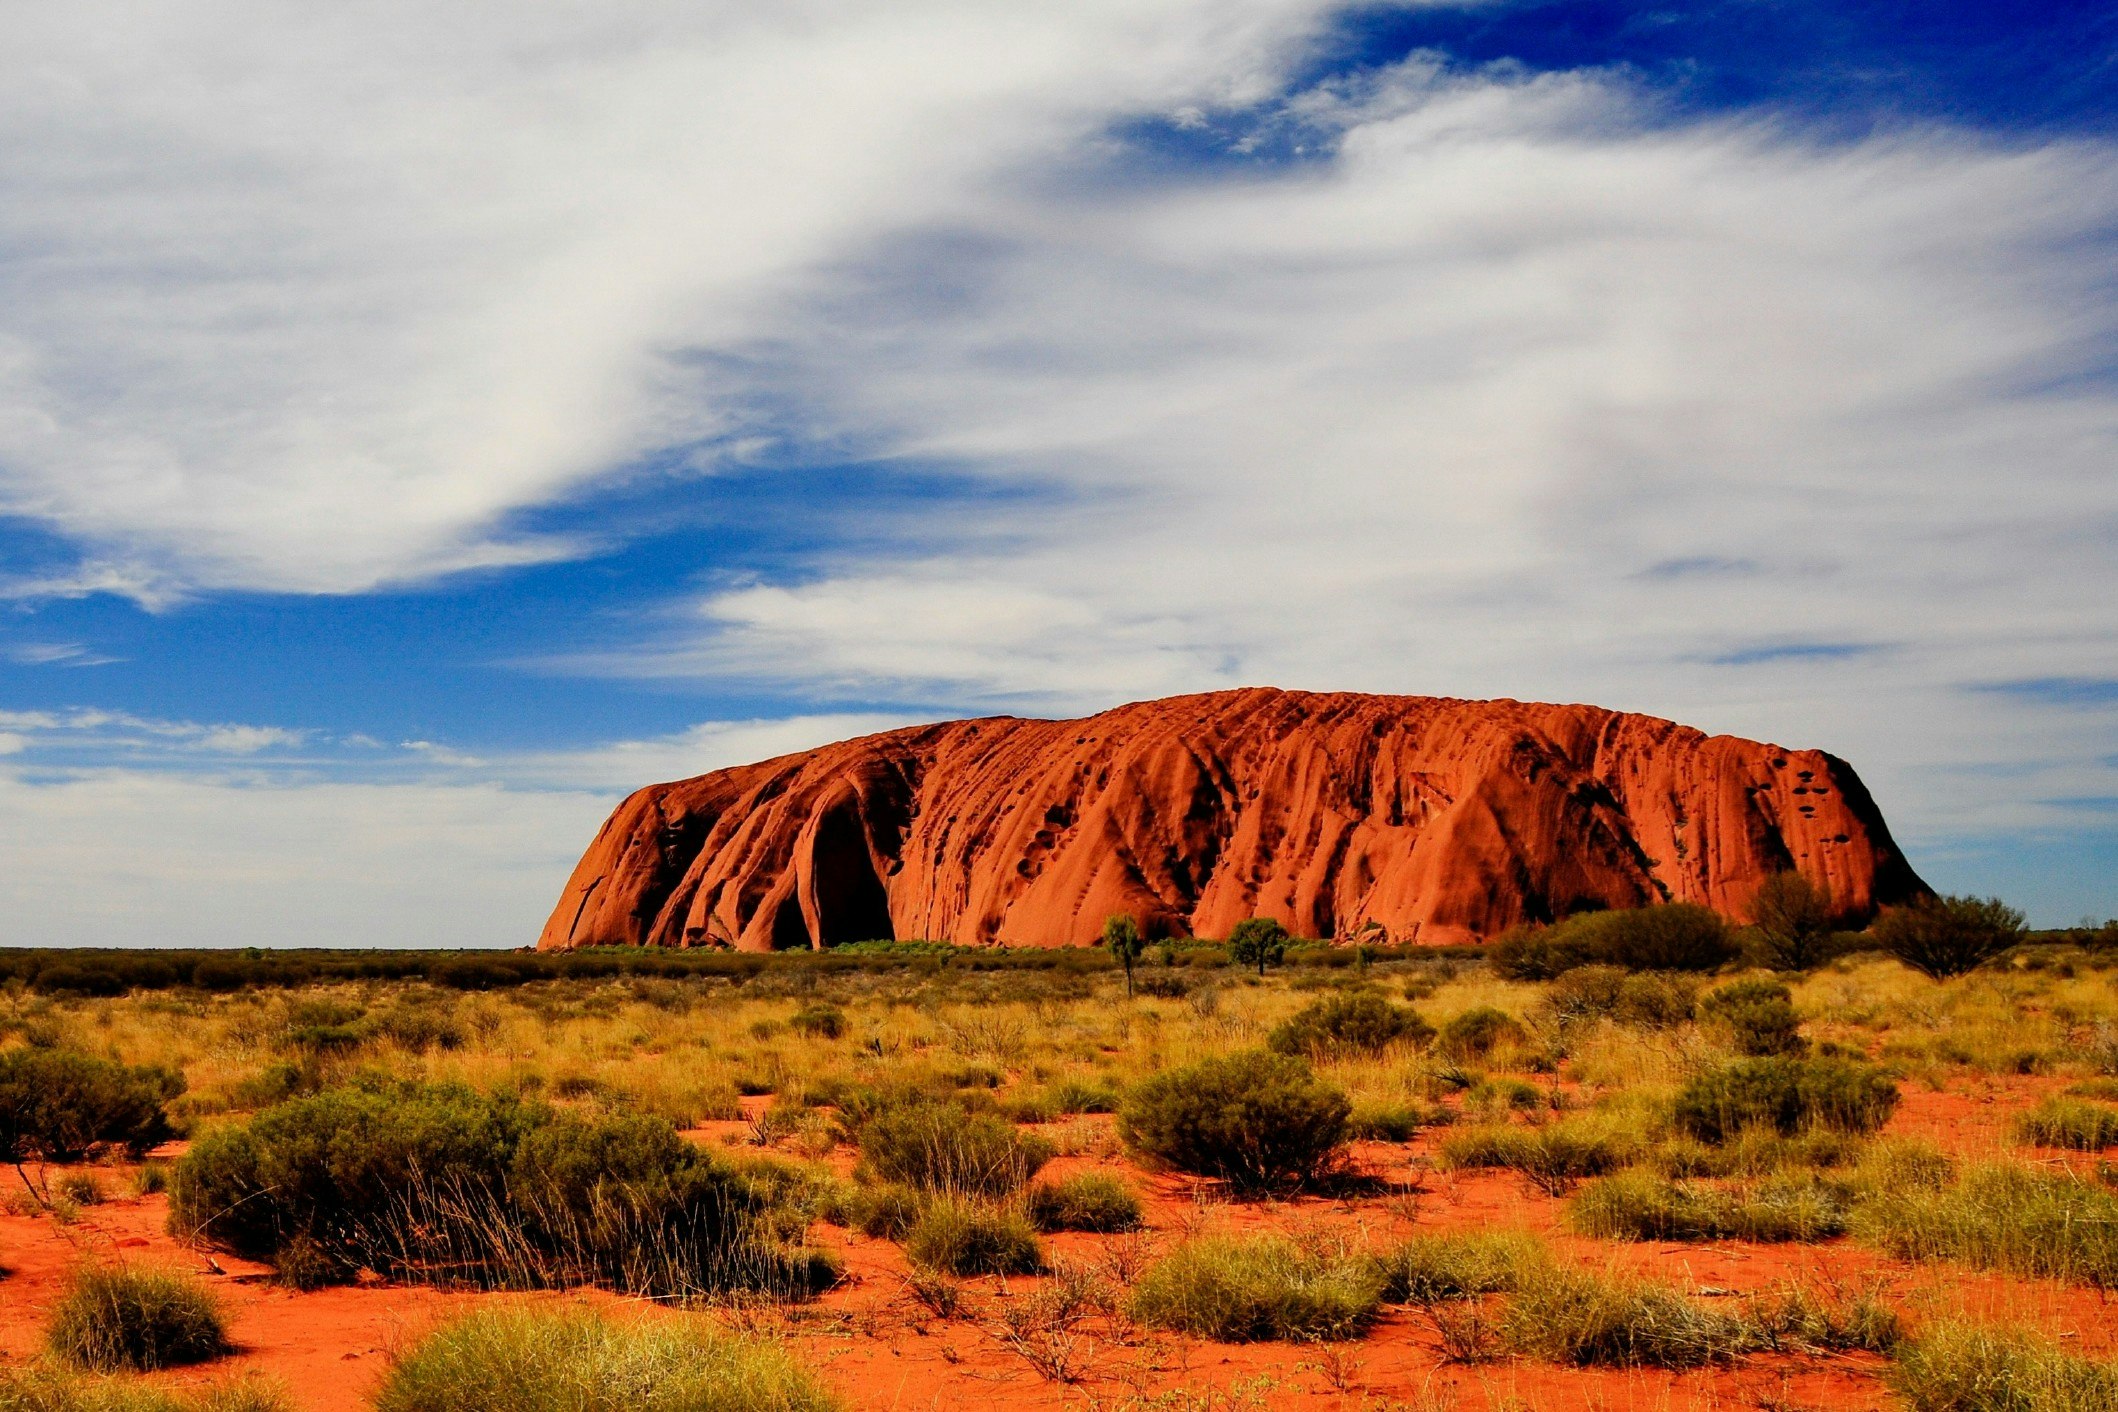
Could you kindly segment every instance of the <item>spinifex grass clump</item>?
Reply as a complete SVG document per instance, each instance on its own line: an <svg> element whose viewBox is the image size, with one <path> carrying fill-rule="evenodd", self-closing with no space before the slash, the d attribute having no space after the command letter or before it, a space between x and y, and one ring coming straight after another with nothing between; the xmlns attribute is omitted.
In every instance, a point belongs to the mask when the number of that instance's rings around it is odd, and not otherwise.
<svg viewBox="0 0 2118 1412"><path fill-rule="evenodd" d="M580 1309L507 1309L474 1314L429 1336L398 1360L375 1399L376 1412L672 1412L833 1412L840 1405L781 1345L719 1332L697 1321L654 1317L615 1318Z"/></svg>
<svg viewBox="0 0 2118 1412"><path fill-rule="evenodd" d="M1382 1299L1386 1276L1376 1261L1361 1253L1315 1249L1280 1235L1245 1237L1214 1235L1187 1240L1149 1268L1137 1283L1128 1306L1134 1317L1151 1326L1227 1342L1332 1340L1357 1337L1372 1319Z"/></svg>
<svg viewBox="0 0 2118 1412"><path fill-rule="evenodd" d="M1141 1224L1142 1210L1138 1196L1122 1180L1105 1172L1083 1172L1057 1182L1039 1182L1024 1193L1024 1208L1036 1228L1045 1232L1076 1231L1108 1233L1132 1230Z"/></svg>
<svg viewBox="0 0 2118 1412"><path fill-rule="evenodd" d="M123 1266L89 1266L80 1271L54 1313L47 1338L54 1353L69 1365L97 1372L149 1371L207 1361L228 1352L229 1345L218 1300L194 1277L178 1270Z"/></svg>
<svg viewBox="0 0 2118 1412"><path fill-rule="evenodd" d="M859 1129L862 1164L869 1175L927 1190L996 1197L1018 1190L1054 1155L1051 1146L1040 1138L1023 1134L998 1114L970 1112L958 1101L915 1098L886 1105Z"/></svg>
<svg viewBox="0 0 2118 1412"><path fill-rule="evenodd" d="M916 1266L955 1276L1029 1274L1043 1268L1044 1254L1033 1225L1018 1211L989 1203L939 1195L926 1203L904 1237L907 1256Z"/></svg>
<svg viewBox="0 0 2118 1412"><path fill-rule="evenodd" d="M0 1374L0 1412L295 1412L291 1403L276 1386L253 1380L237 1380L202 1389L160 1387L129 1378L79 1375L46 1369Z"/></svg>
<svg viewBox="0 0 2118 1412"><path fill-rule="evenodd" d="M1641 1148L1638 1135L1599 1116L1587 1116L1531 1126L1502 1125L1467 1128L1453 1133L1442 1143L1441 1154L1446 1165L1457 1168L1503 1168L1517 1171L1546 1194L1563 1195L1578 1180L1615 1171L1631 1160Z"/></svg>
<svg viewBox="0 0 2118 1412"><path fill-rule="evenodd" d="M1787 1135L1815 1126L1854 1134L1879 1130L1900 1102L1896 1084L1881 1070L1855 1061L1777 1056L1739 1060L1696 1076L1678 1095L1674 1109L1678 1127L1706 1143L1725 1142L1746 1128L1765 1126Z"/></svg>
<svg viewBox="0 0 2118 1412"><path fill-rule="evenodd" d="M668 1123L634 1114L583 1115L459 1088L407 1086L387 1091L341 1088L277 1106L250 1121L208 1131L176 1167L172 1184L171 1229L280 1266L283 1277L297 1284L329 1283L365 1266L402 1278L504 1288L600 1283L638 1294L683 1297L736 1288L805 1295L833 1277L826 1261L799 1248L801 1213L776 1200L774 1189L682 1139Z"/></svg>
<svg viewBox="0 0 2118 1412"><path fill-rule="evenodd" d="M1960 1325L1931 1328L1899 1354L1889 1380L1910 1412L2118 1412L2118 1365L2078 1357L2026 1332Z"/></svg>
<svg viewBox="0 0 2118 1412"><path fill-rule="evenodd" d="M1738 1239L1764 1242L1817 1241L1843 1233L1847 1218L1844 1190L1808 1177L1777 1178L1742 1187L1717 1187L1669 1180L1646 1171L1632 1170L1596 1182L1576 1196L1569 1211L1570 1222L1581 1234L1623 1240L1699 1240Z"/></svg>
<svg viewBox="0 0 2118 1412"><path fill-rule="evenodd" d="M1970 1167L1953 1183L1936 1188L1924 1184L1899 1188L1880 1183L1854 1213L1854 1233L1894 1255L1910 1259L1947 1259L2015 1274L2071 1280L2104 1289L2118 1287L2118 1198L2066 1173L2044 1173L2006 1163Z"/></svg>
<svg viewBox="0 0 2118 1412"><path fill-rule="evenodd" d="M2118 1144L2118 1110L2103 1104L2056 1096L2045 1100L2016 1121L2016 1134L2025 1143L2095 1152Z"/></svg>
<svg viewBox="0 0 2118 1412"><path fill-rule="evenodd" d="M1256 1191L1288 1187L1323 1174L1331 1166L1346 1137L1351 1104L1340 1090L1316 1078L1302 1060L1260 1051L1245 1051L1154 1075L1132 1088L1119 1111L1119 1132L1125 1142L1144 1157L1182 1171L1222 1178L1238 1189Z"/></svg>
<svg viewBox="0 0 2118 1412"><path fill-rule="evenodd" d="M1384 1299L1423 1304L1445 1300L1466 1299L1513 1290L1526 1271L1547 1263L1549 1256L1542 1242L1527 1233L1502 1231L1413 1237L1377 1259L1383 1278Z"/></svg>
<svg viewBox="0 0 2118 1412"><path fill-rule="evenodd" d="M1554 1264L1533 1269L1519 1279L1502 1324L1502 1338L1515 1351L1566 1363L1612 1366L1693 1367L1726 1360L1744 1351L1750 1336L1741 1320L1710 1309L1661 1284L1628 1276L1595 1274Z"/></svg>

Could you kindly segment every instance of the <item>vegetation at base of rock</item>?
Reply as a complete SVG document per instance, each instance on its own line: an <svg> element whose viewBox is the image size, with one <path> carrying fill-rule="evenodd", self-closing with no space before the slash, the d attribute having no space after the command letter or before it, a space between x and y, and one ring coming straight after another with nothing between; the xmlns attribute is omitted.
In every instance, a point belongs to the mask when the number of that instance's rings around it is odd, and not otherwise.
<svg viewBox="0 0 2118 1412"><path fill-rule="evenodd" d="M403 1278L494 1287L545 1287L594 1282L635 1293L679 1297L730 1289L758 1289L791 1296L810 1293L835 1278L828 1259L799 1247L801 1216L775 1201L770 1187L682 1139L668 1122L635 1114L567 1112L505 1094L487 1096L461 1087L406 1085L331 1090L270 1108L249 1121L209 1129L173 1168L170 1228L250 1258L280 1262L291 1283L311 1285L345 1279L362 1266Z"/></svg>
<svg viewBox="0 0 2118 1412"><path fill-rule="evenodd" d="M1487 950L1496 973L1517 980L1548 980L1578 967L1600 963L1633 971L1713 971L1734 958L1737 948L1727 921L1711 909L1691 903L1671 903L1643 908L1582 913L1547 927L1514 930L1497 939Z"/></svg>
<svg viewBox="0 0 2118 1412"><path fill-rule="evenodd" d="M175 1269L142 1266L92 1265L80 1269L53 1313L46 1338L55 1356L73 1367L95 1372L151 1371L209 1361L230 1350L220 1302L196 1277Z"/></svg>
<svg viewBox="0 0 2118 1412"><path fill-rule="evenodd" d="M1129 914L1117 914L1106 919L1100 935L1100 943L1123 970L1128 997L1132 994L1135 968L1145 949L1145 942L1137 921Z"/></svg>
<svg viewBox="0 0 2118 1412"><path fill-rule="evenodd" d="M397 1360L374 1399L376 1412L459 1412L475 1406L482 1412L835 1412L842 1405L780 1344L716 1330L693 1319L643 1317L620 1319L581 1309L516 1309L476 1313L425 1337Z"/></svg>
<svg viewBox="0 0 2118 1412"><path fill-rule="evenodd" d="M1834 948L1834 929L1838 919L1838 910L1827 892L1800 872L1789 870L1768 876L1751 899L1750 910L1761 959L1779 971L1806 971L1828 960Z"/></svg>
<svg viewBox="0 0 2118 1412"><path fill-rule="evenodd" d="M1967 973L2017 945L2026 933L2025 915L1996 898L1939 896L1922 898L1904 906L1886 909L1873 925L1874 938L1881 948L1907 965L1939 980Z"/></svg>
<svg viewBox="0 0 2118 1412"><path fill-rule="evenodd" d="M1318 1177L1328 1170L1345 1140L1351 1105L1344 1092L1316 1077L1302 1060L1263 1051L1243 1051L1156 1074L1130 1089L1118 1113L1122 1139L1140 1155L1181 1171L1225 1179L1241 1190L1255 1191L1283 1188Z"/></svg>
<svg viewBox="0 0 2118 1412"><path fill-rule="evenodd" d="M182 1077L158 1066L131 1066L61 1049L20 1048L0 1052L0 1162L71 1162L107 1145L121 1147L137 1157L172 1135L165 1106L185 1089Z"/></svg>
<svg viewBox="0 0 2118 1412"><path fill-rule="evenodd" d="M1144 1271L1128 1303L1133 1316L1149 1326L1227 1342L1339 1340L1358 1336L1373 1318L1381 1302L1386 1278L1376 1262L1362 1254L1318 1249L1279 1235L1244 1237L1208 1234L1182 1243Z"/></svg>
<svg viewBox="0 0 2118 1412"><path fill-rule="evenodd" d="M1284 925L1272 918L1253 917L1240 922L1231 930L1227 943L1229 961L1238 966L1254 966L1258 975L1262 977L1268 966L1277 964L1284 959L1291 937Z"/></svg>

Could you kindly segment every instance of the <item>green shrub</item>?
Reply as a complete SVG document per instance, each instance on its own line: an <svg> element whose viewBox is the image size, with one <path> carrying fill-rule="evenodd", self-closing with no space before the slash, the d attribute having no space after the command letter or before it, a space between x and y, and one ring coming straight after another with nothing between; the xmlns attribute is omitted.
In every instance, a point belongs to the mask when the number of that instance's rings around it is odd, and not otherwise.
<svg viewBox="0 0 2118 1412"><path fill-rule="evenodd" d="M1640 1147L1636 1136L1591 1117L1530 1126L1497 1125L1462 1129L1450 1134L1441 1145L1441 1158L1452 1168L1500 1168L1518 1171L1548 1195L1562 1195L1579 1179L1611 1173L1631 1161Z"/></svg>
<svg viewBox="0 0 2118 1412"><path fill-rule="evenodd" d="M973 1114L959 1102L918 1099L887 1105L860 1129L858 1139L863 1165L878 1177L932 1191L989 1196L1005 1195L1019 1189L1051 1158L1054 1149L1042 1139L1022 1133L997 1114Z"/></svg>
<svg viewBox="0 0 2118 1412"><path fill-rule="evenodd" d="M1903 1343L1903 1325L1896 1312L1882 1302L1873 1287L1835 1288L1823 1296L1813 1287L1794 1283L1747 1299L1744 1314L1755 1346L1762 1351L1824 1353L1855 1351L1891 1354Z"/></svg>
<svg viewBox="0 0 2118 1412"><path fill-rule="evenodd" d="M1227 946L1227 960L1242 966L1255 966L1258 975L1262 978L1268 965L1277 964L1284 958L1291 938L1285 927L1275 919L1254 917L1237 923L1231 931Z"/></svg>
<svg viewBox="0 0 2118 1412"><path fill-rule="evenodd" d="M1872 927L1877 945L1904 963L1938 980L1966 973L2021 942L2026 932L2024 915L1997 898L1951 897L1925 897L1905 906L1886 909Z"/></svg>
<svg viewBox="0 0 2118 1412"><path fill-rule="evenodd" d="M1142 1206L1135 1192L1120 1179L1107 1173L1083 1172L1055 1183L1039 1182L1025 1192L1024 1207L1031 1221L1041 1231L1121 1232L1138 1228L1142 1219Z"/></svg>
<svg viewBox="0 0 2118 1412"><path fill-rule="evenodd" d="M1144 1271L1128 1304L1134 1317L1151 1326L1225 1342L1334 1340L1357 1337L1371 1321L1382 1298L1384 1275L1375 1262L1360 1256L1310 1250L1281 1235L1239 1237L1215 1235L1188 1240Z"/></svg>
<svg viewBox="0 0 2118 1412"><path fill-rule="evenodd" d="M1910 1412L2113 1412L2118 1409L2118 1366L2073 1355L2029 1333L1963 1325L1933 1327L1899 1353L1888 1380Z"/></svg>
<svg viewBox="0 0 2118 1412"><path fill-rule="evenodd" d="M1939 1189L1875 1184L1872 1195L1853 1210L1854 1234L1895 1256L1907 1259L1945 1259L2024 1276L2066 1279L2104 1289L2118 1288L2118 1198L2068 1174L2040 1172L2012 1164L1990 1164L1968 1168L1956 1181Z"/></svg>
<svg viewBox="0 0 2118 1412"><path fill-rule="evenodd" d="M836 1007L827 1005L810 1005L796 1011L789 1020L789 1025L799 1033L829 1039L843 1038L849 1027L845 1013Z"/></svg>
<svg viewBox="0 0 2118 1412"><path fill-rule="evenodd" d="M1671 1181L1643 1171L1628 1171L1597 1181L1576 1195L1569 1211L1570 1223L1582 1234L1604 1238L1643 1241L1742 1239L1761 1242L1818 1241L1842 1234L1846 1225L1846 1204L1841 1193L1815 1180L1772 1179L1749 1189L1721 1189Z"/></svg>
<svg viewBox="0 0 2118 1412"><path fill-rule="evenodd" d="M1316 1177L1333 1162L1345 1139L1351 1103L1340 1090L1317 1079L1301 1060L1260 1051L1248 1051L1209 1059L1150 1077L1132 1088L1119 1110L1119 1131L1124 1141L1142 1156L1179 1170L1225 1179L1240 1189L1256 1191L1287 1186Z"/></svg>
<svg viewBox="0 0 2118 1412"><path fill-rule="evenodd" d="M1055 1113L1061 1115L1116 1112L1122 1096L1118 1088L1108 1080L1092 1080L1068 1075L1052 1082L1045 1091Z"/></svg>
<svg viewBox="0 0 2118 1412"><path fill-rule="evenodd" d="M928 1201L905 1237L906 1255L915 1265L955 1276L1029 1274L1042 1269L1045 1257L1035 1230L1024 1216L1011 1210L953 1197L938 1197Z"/></svg>
<svg viewBox="0 0 2118 1412"><path fill-rule="evenodd" d="M2118 1110L2101 1104L2057 1096L2048 1098L2018 1119L2015 1125L2016 1134L2025 1143L2095 1152L2118 1144Z"/></svg>
<svg viewBox="0 0 2118 1412"><path fill-rule="evenodd" d="M1442 1026L1434 1042L1436 1052L1453 1059L1464 1061L1485 1059L1502 1045L1521 1045L1528 1037L1520 1022L1504 1012L1491 1007L1477 1007L1453 1017Z"/></svg>
<svg viewBox="0 0 2118 1412"><path fill-rule="evenodd" d="M1816 1126L1787 1136L1769 1128L1753 1126L1741 1129L1723 1143L1709 1144L1681 1134L1662 1141L1643 1156L1643 1162L1665 1175L1676 1178L1719 1178L1768 1176L1784 1172L1810 1172L1843 1167L1862 1159L1869 1146L1867 1138Z"/></svg>
<svg viewBox="0 0 2118 1412"><path fill-rule="evenodd" d="M1429 1115L1418 1107L1406 1104L1373 1105L1355 1105L1348 1120L1347 1133L1352 1139L1396 1143L1410 1142L1429 1120Z"/></svg>
<svg viewBox="0 0 2118 1412"><path fill-rule="evenodd" d="M1752 899L1749 912L1756 928L1755 945L1762 959L1778 971L1807 971L1829 959L1834 949L1834 928L1839 913L1829 894L1798 871L1779 872L1766 879Z"/></svg>
<svg viewBox="0 0 2118 1412"><path fill-rule="evenodd" d="M1745 1128L1762 1125L1787 1135L1815 1125L1855 1134L1875 1131L1885 1123L1900 1101L1896 1084L1882 1071L1856 1061L1781 1056L1740 1060L1695 1076L1678 1094L1674 1114L1678 1127L1704 1142L1723 1143Z"/></svg>
<svg viewBox="0 0 2118 1412"><path fill-rule="evenodd" d="M771 1192L721 1159L683 1140L669 1123L637 1114L582 1115L453 1087L406 1086L392 1090L336 1089L277 1105L249 1121L208 1130L176 1165L171 1181L171 1230L279 1265L289 1282L304 1286L344 1279L362 1265L406 1277L525 1287L597 1282L642 1294L676 1295L739 1287L801 1295L830 1273L812 1254L783 1248L800 1235L796 1213L775 1207Z"/></svg>
<svg viewBox="0 0 2118 1412"><path fill-rule="evenodd" d="M83 1171L66 1174L59 1180L58 1189L63 1198L80 1206L100 1205L107 1200L107 1195L101 1183L93 1173Z"/></svg>
<svg viewBox="0 0 2118 1412"><path fill-rule="evenodd" d="M1376 1056L1395 1043L1422 1043L1432 1038L1434 1031L1411 1008L1397 1005L1372 991L1358 990L1331 995L1314 1002L1275 1028L1268 1039L1268 1047L1276 1053L1303 1056L1315 1060L1359 1056Z"/></svg>
<svg viewBox="0 0 2118 1412"><path fill-rule="evenodd" d="M53 1351L67 1364L97 1372L148 1371L206 1361L228 1352L229 1345L218 1300L194 1277L177 1270L118 1266L89 1266L80 1271L55 1309L47 1337Z"/></svg>
<svg viewBox="0 0 2118 1412"><path fill-rule="evenodd" d="M901 1240L917 1220L925 1199L916 1189L896 1183L865 1184L851 1183L844 1186L834 1195L823 1214L829 1219L872 1238Z"/></svg>
<svg viewBox="0 0 2118 1412"><path fill-rule="evenodd" d="M0 1412L294 1412L293 1405L276 1386L254 1380L238 1380L198 1389L166 1388L130 1378L80 1375L51 1368L0 1373Z"/></svg>
<svg viewBox="0 0 2118 1412"><path fill-rule="evenodd" d="M161 1068L128 1066L65 1050L28 1048L0 1052L0 1162L71 1162L102 1146L121 1145L136 1157L172 1135L164 1106L183 1091L183 1079Z"/></svg>
<svg viewBox="0 0 2118 1412"><path fill-rule="evenodd" d="M1742 1352L1748 1340L1742 1321L1706 1308L1660 1283L1613 1275L1603 1276L1549 1264L1526 1272L1518 1281L1502 1323L1502 1338L1514 1351L1577 1365L1684 1368L1724 1361Z"/></svg>
<svg viewBox="0 0 2118 1412"><path fill-rule="evenodd" d="M1713 971L1735 957L1736 947L1726 921L1710 909L1693 904L1675 903L1636 909L1579 914L1549 927L1511 931L1498 939L1487 950L1493 970L1505 979L1548 980L1583 965L1602 964L1634 971Z"/></svg>
<svg viewBox="0 0 2118 1412"><path fill-rule="evenodd" d="M1527 1233L1500 1231L1420 1236L1409 1239L1379 1259L1385 1299L1399 1302L1428 1303L1444 1300L1472 1298L1513 1290L1525 1271L1549 1259L1543 1243Z"/></svg>
<svg viewBox="0 0 2118 1412"><path fill-rule="evenodd" d="M1739 979L1709 992L1698 1002L1697 1015L1702 1028L1738 1053L1749 1056L1768 1056L1802 1052L1806 1046L1789 989L1778 982L1762 978Z"/></svg>
<svg viewBox="0 0 2118 1412"><path fill-rule="evenodd" d="M776 1343L730 1335L698 1320L651 1318L611 1319L585 1309L517 1309L480 1312L427 1336L396 1362L373 1402L377 1412L556 1412L827 1412L840 1406L790 1352Z"/></svg>
<svg viewBox="0 0 2118 1412"><path fill-rule="evenodd" d="M1667 1028L1692 1020L1696 1009L1697 980L1681 973L1633 972L1610 965L1586 965L1564 971L1547 988L1544 1004L1554 1019L1565 1024L1600 1018L1645 1028Z"/></svg>

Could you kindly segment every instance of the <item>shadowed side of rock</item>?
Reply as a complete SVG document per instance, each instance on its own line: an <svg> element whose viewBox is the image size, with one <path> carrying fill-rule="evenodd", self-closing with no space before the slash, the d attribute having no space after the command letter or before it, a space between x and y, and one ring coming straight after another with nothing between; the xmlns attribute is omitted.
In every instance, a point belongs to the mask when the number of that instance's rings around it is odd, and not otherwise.
<svg viewBox="0 0 2118 1412"><path fill-rule="evenodd" d="M1219 936L1248 915L1275 916L1299 935L1457 943L1587 908L1691 900L1739 917L1766 876L1794 867L1825 887L1851 917L1924 891L1852 768L1830 755L1705 734L1665 720L1580 706L1248 689L1133 704L1074 722L989 718L897 730L636 792L618 808L579 863L540 939L540 947L729 945L758 950L891 938L1025 946L1087 945L1111 913L1131 912L1151 934Z"/></svg>

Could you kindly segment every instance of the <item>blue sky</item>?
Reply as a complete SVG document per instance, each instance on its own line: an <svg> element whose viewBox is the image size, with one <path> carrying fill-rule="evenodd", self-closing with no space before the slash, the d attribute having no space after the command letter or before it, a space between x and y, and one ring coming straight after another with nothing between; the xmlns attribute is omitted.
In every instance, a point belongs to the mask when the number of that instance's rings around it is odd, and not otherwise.
<svg viewBox="0 0 2118 1412"><path fill-rule="evenodd" d="M1592 701L1845 755L1864 773L1921 871L1945 889L2003 893L2047 924L2118 914L2118 24L2106 5L1509 3L1343 7L1301 0L1137 0L1034 14L978 4L506 6L454 15L374 2L309 15L228 0L180 7L87 4L34 18L0 65L0 942L511 945L527 941L602 814L625 788L896 722L994 710L1070 714L1145 696L1246 684Z"/></svg>

